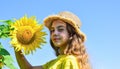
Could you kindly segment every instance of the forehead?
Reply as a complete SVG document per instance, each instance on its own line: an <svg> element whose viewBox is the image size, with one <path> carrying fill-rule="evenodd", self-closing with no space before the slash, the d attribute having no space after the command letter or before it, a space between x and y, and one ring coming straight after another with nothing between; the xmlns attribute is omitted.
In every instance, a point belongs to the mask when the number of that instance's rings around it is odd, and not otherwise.
<svg viewBox="0 0 120 69"><path fill-rule="evenodd" d="M55 20L52 22L52 26L51 27L64 26L66 27L66 23L64 21L60 20Z"/></svg>

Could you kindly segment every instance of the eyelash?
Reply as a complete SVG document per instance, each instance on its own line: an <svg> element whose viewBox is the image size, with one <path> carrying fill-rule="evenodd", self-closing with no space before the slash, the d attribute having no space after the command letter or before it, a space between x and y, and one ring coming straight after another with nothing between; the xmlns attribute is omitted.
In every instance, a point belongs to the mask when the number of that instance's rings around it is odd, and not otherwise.
<svg viewBox="0 0 120 69"><path fill-rule="evenodd" d="M59 32L61 32L65 29L58 29ZM54 30L50 30L50 32L54 32L56 30L52 29Z"/></svg>
<svg viewBox="0 0 120 69"><path fill-rule="evenodd" d="M64 29L58 29L58 31L62 32Z"/></svg>

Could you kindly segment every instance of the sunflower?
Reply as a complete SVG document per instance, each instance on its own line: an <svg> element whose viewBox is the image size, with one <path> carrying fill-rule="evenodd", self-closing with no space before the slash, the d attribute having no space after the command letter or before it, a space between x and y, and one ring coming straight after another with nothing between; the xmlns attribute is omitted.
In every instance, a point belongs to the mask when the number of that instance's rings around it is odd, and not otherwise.
<svg viewBox="0 0 120 69"><path fill-rule="evenodd" d="M44 25L42 24L38 24L38 22L37 22L35 17L33 16L29 18L27 16L24 16L18 20L16 20L12 25L11 23L11 28L13 28L15 29L10 31L11 39L12 39L11 42L10 42L15 49L15 51L23 50L24 53L27 54L31 53L37 49L35 48L40 48L42 44L43 45L45 42L46 44L45 38L46 32L44 32L42 31L44 27Z"/></svg>

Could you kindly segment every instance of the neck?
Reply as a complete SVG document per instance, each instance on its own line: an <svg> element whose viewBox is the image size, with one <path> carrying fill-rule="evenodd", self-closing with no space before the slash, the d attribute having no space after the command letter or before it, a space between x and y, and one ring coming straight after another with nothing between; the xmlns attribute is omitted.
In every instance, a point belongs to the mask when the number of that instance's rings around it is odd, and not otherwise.
<svg viewBox="0 0 120 69"><path fill-rule="evenodd" d="M66 54L66 47L68 46L62 46L61 48L60 46L59 53L62 55Z"/></svg>

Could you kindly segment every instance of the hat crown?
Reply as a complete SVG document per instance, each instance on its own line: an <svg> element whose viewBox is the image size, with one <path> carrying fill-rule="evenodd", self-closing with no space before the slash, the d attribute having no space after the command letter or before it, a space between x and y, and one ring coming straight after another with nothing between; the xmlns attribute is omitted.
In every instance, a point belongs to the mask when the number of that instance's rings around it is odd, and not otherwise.
<svg viewBox="0 0 120 69"><path fill-rule="evenodd" d="M79 18L74 14L70 12L66 11L58 13L58 15L63 17L66 18L67 18L71 20L75 22L73 23L77 23L73 25L77 25L80 29L81 23L81 22Z"/></svg>

